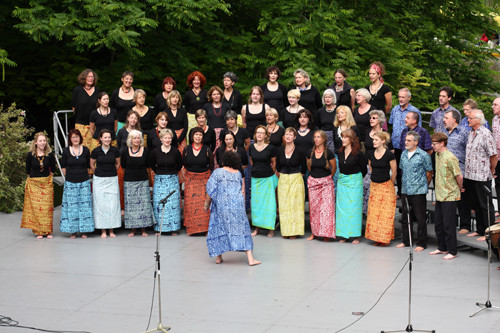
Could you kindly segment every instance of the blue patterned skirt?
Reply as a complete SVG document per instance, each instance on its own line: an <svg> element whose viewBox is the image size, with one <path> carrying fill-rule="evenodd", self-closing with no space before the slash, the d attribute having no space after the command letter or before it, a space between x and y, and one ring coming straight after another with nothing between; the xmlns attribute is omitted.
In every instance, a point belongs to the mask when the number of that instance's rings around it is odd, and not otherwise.
<svg viewBox="0 0 500 333"><path fill-rule="evenodd" d="M153 213L150 196L149 183L148 179L143 181L124 181L124 190L125 212L125 228L145 228L153 225Z"/></svg>
<svg viewBox="0 0 500 333"><path fill-rule="evenodd" d="M89 233L95 231L92 204L92 197L90 185L90 181L88 180L84 182L76 183L65 181L62 202L61 214L60 231L68 233Z"/></svg>
<svg viewBox="0 0 500 333"><path fill-rule="evenodd" d="M361 173L346 175L341 173L338 182L336 202L336 235L344 238L357 237L361 237L362 223L363 188L363 178Z"/></svg>
<svg viewBox="0 0 500 333"><path fill-rule="evenodd" d="M181 211L180 198L179 179L177 174L171 175L160 175L156 174L154 179L153 196L153 209L155 220L154 230L164 232L173 232L178 231L181 227ZM163 212L163 205L159 203L165 197L173 191L175 191L173 195L169 197L164 207L165 207ZM163 217L163 223L162 220L162 215Z"/></svg>
<svg viewBox="0 0 500 333"><path fill-rule="evenodd" d="M106 229L121 228L121 219L120 198L119 191L118 176L112 177L98 177L94 175L93 180L93 209L95 225L96 229Z"/></svg>

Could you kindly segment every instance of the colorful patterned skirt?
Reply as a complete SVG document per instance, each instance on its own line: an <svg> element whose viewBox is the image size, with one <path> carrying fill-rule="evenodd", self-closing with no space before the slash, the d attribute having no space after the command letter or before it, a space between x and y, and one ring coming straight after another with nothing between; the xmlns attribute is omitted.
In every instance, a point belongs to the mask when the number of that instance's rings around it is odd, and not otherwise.
<svg viewBox="0 0 500 333"><path fill-rule="evenodd" d="M86 125L80 124L76 123L78 124L75 124L75 129L78 129L80 132L83 138L83 140L82 145L83 145L90 149L92 146L92 134L90 131L90 125Z"/></svg>
<svg viewBox="0 0 500 333"><path fill-rule="evenodd" d="M94 175L93 180L93 209L95 228L100 229L106 229L121 228L121 219L120 196L119 191L118 176L110 177L98 177Z"/></svg>
<svg viewBox="0 0 500 333"><path fill-rule="evenodd" d="M357 237L361 237L362 225L362 215L363 193L363 178L361 173L347 175L340 173L337 187L336 206L336 235L344 238Z"/></svg>
<svg viewBox="0 0 500 333"><path fill-rule="evenodd" d="M124 200L124 171L121 166L120 166L117 171L118 177L119 186L120 200L120 206L121 210L123 210L125 209Z"/></svg>
<svg viewBox="0 0 500 333"><path fill-rule="evenodd" d="M280 227L281 235L286 237L291 236L304 235L305 219L305 191L303 178L301 174L302 173L286 174L281 173L278 182L278 201L279 209Z"/></svg>
<svg viewBox="0 0 500 333"><path fill-rule="evenodd" d="M308 179L308 184L310 216L311 231L314 236L321 237L336 238L335 223L335 196L334 183L332 178L330 175L322 178L315 178L311 176Z"/></svg>
<svg viewBox="0 0 500 333"><path fill-rule="evenodd" d="M95 230L93 215L92 198L90 183L90 179L84 182L76 183L65 181L62 201L61 212L60 231L68 233L89 233Z"/></svg>
<svg viewBox="0 0 500 333"><path fill-rule="evenodd" d="M210 170L203 173L197 173L186 171L185 176L184 208L184 225L186 226L187 234L190 235L207 232L209 225L210 211L207 212L203 209L206 197L206 185L210 175Z"/></svg>
<svg viewBox="0 0 500 333"><path fill-rule="evenodd" d="M265 229L274 230L276 223L276 195L275 191L278 184L278 180L277 176L273 174L272 176L265 178L251 178L251 207L252 225Z"/></svg>
<svg viewBox="0 0 500 333"><path fill-rule="evenodd" d="M150 192L148 179L143 181L125 181L124 184L125 217L125 228L132 229L149 227L153 225L153 211L152 209Z"/></svg>
<svg viewBox="0 0 500 333"><path fill-rule="evenodd" d="M21 228L27 228L32 230L35 235L48 235L53 233L53 205L54 200L53 177L51 175L47 177L38 177L34 178L28 177L26 181L25 187L24 206L21 224Z"/></svg>
<svg viewBox="0 0 500 333"><path fill-rule="evenodd" d="M156 174L153 189L153 209L155 220L154 230L164 232L173 232L178 231L181 227L181 221L180 192L178 175L160 175ZM165 205L158 203L164 198L173 191L175 193L168 198Z"/></svg>
<svg viewBox="0 0 500 333"><path fill-rule="evenodd" d="M185 170L184 165L179 172L178 175L179 182L180 184L184 183L185 179ZM186 137L183 141L178 143L178 149L181 153L182 156L183 152L183 151L187 144ZM176 137L179 138L183 131L183 129L180 129L175 131Z"/></svg>
<svg viewBox="0 0 500 333"><path fill-rule="evenodd" d="M365 238L378 242L386 244L390 243L391 239L394 239L394 220L396 205L396 194L394 185L390 179L387 182L381 183L372 182L370 188L370 194L369 198L367 219L365 233Z"/></svg>

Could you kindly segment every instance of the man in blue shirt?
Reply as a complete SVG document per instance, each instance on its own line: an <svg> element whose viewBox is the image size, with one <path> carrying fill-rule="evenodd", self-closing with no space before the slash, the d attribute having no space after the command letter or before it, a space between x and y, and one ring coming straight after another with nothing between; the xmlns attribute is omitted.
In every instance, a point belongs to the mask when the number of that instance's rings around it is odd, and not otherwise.
<svg viewBox="0 0 500 333"><path fill-rule="evenodd" d="M389 124L392 124L392 129L391 140L395 151L394 153L396 158L398 169L399 171L399 163L402 151L404 150L404 141L400 141L401 139L401 134L405 127L405 118L408 113L412 111L419 114L419 119L418 123L421 127L421 113L417 108L410 104L411 94L410 90L407 88L403 88L399 90L398 95L399 104L392 109L389 121ZM401 174L398 170L398 175L396 176L398 191L397 193L399 197L401 193Z"/></svg>
<svg viewBox="0 0 500 333"><path fill-rule="evenodd" d="M417 222L417 239L415 251L418 252L423 251L427 246L426 209L426 197L428 190L428 185L432 178L432 163L430 155L426 152L418 147L418 143L420 139L420 135L414 131L409 131L405 138L405 145L406 149L401 156L400 166L402 173L402 194L403 212L401 229L402 233L402 243L396 246L400 248L410 245L410 229L413 240L413 221L412 217L408 218L409 213L407 209L411 209Z"/></svg>
<svg viewBox="0 0 500 333"><path fill-rule="evenodd" d="M440 89L439 98L439 107L432 112L430 123L430 127L434 128L434 132L444 132L446 131L443 120L445 112L451 110L457 110L449 104L453 95L453 91L449 86L445 86Z"/></svg>
<svg viewBox="0 0 500 333"><path fill-rule="evenodd" d="M471 129L468 120L470 112L473 110L478 109L478 107L477 102L472 99L468 99L463 103L463 108L464 116L460 122L459 120L459 126L465 128L469 133ZM487 120L484 126L491 131L491 128L488 122ZM462 172L463 174L462 165L461 167Z"/></svg>
<svg viewBox="0 0 500 333"><path fill-rule="evenodd" d="M418 133L421 139L418 142L418 147L423 150L427 152L428 154L432 154L433 150L432 149L432 144L431 140L430 135L426 129L418 125L418 122L420 118L419 113L411 111L405 116L405 122L406 126L403 130L401 134L401 142L406 143L405 137L409 131L414 131Z"/></svg>

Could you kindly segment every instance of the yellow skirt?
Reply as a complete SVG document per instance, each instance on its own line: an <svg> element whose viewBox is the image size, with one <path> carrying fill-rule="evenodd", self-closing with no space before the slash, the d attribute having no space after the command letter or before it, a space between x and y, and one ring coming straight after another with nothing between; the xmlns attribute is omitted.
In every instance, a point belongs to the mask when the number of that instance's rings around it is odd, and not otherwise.
<svg viewBox="0 0 500 333"><path fill-rule="evenodd" d="M305 217L304 209L305 201L305 190L303 178L300 173L288 174L281 173L279 178L277 191L278 195L279 215L281 235L285 237L292 236L304 235Z"/></svg>
<svg viewBox="0 0 500 333"><path fill-rule="evenodd" d="M394 237L394 221L396 205L396 195L394 185L390 179L386 183L379 183L371 182L365 234L365 238L381 243L388 244Z"/></svg>
<svg viewBox="0 0 500 333"><path fill-rule="evenodd" d="M80 132L83 138L83 140L82 144L91 150L92 144L92 134L90 131L90 125L86 125L80 124L76 123L78 124L75 124L75 129L78 129Z"/></svg>
<svg viewBox="0 0 500 333"><path fill-rule="evenodd" d="M27 228L32 230L35 235L48 235L53 233L53 209L54 201L53 178L51 174L50 176L46 177L27 178L25 188L25 193L23 213L22 217L21 228Z"/></svg>

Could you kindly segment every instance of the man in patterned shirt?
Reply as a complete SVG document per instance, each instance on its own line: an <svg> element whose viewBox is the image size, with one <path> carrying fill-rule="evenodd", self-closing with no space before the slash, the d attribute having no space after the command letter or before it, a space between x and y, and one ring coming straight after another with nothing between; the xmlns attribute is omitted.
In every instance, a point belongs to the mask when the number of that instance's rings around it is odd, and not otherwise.
<svg viewBox="0 0 500 333"><path fill-rule="evenodd" d="M432 148L430 135L426 129L418 125L418 122L420 118L419 113L411 111L405 116L405 123L406 127L403 130L401 134L401 142L405 143L406 141L405 139L408 132L410 131L414 131L418 133L420 137L420 139L418 143L418 147L423 150L427 152L428 154L432 154Z"/></svg>
<svg viewBox="0 0 500 333"><path fill-rule="evenodd" d="M430 123L430 127L434 128L434 132L445 132L445 128L443 120L446 111L451 110L457 110L449 104L453 95L453 91L449 86L445 86L440 89L439 98L439 107L432 112Z"/></svg>
<svg viewBox="0 0 500 333"><path fill-rule="evenodd" d="M477 241L485 241L485 230L488 226L488 218L493 224L494 218L494 211L491 193L491 181L495 172L497 161L497 149L495 141L491 132L484 127L485 119L482 111L477 109L471 111L469 119L469 124L471 128L466 149L466 157L464 181L465 198L471 204L471 208L475 210L476 218L476 231L467 235L469 237L480 236ZM490 214L488 216L488 209Z"/></svg>
<svg viewBox="0 0 500 333"><path fill-rule="evenodd" d="M459 120L459 126L464 128L467 129L467 133L468 131L469 133L470 129L468 121L469 115L472 110L478 108L477 102L475 100L471 99L467 99L463 104L463 108L464 116L460 122ZM489 125L488 121L486 121L484 126L489 130L491 131L490 125ZM463 174L463 169L462 172Z"/></svg>
<svg viewBox="0 0 500 333"><path fill-rule="evenodd" d="M460 114L455 110L450 110L445 113L444 121L446 129L445 135L448 136L446 148L458 159L460 170L463 176L465 170L465 166L466 148L468 139L469 129L459 126ZM471 229L471 211L469 203L463 197L458 203L458 207L460 218L460 229L459 234L467 234Z"/></svg>
<svg viewBox="0 0 500 333"><path fill-rule="evenodd" d="M492 122L493 134L496 145L497 153L497 157L500 157L500 101L500 97L498 97L493 101L492 108L494 115ZM497 206L500 210L500 177L498 177L500 174L500 163L497 163L496 169L495 186L497 193Z"/></svg>
<svg viewBox="0 0 500 333"><path fill-rule="evenodd" d="M457 239L456 228L457 220L456 209L457 201L460 199L463 179L459 166L458 159L446 148L448 138L444 133L438 132L431 135L433 148L436 153L436 173L435 177L436 183L435 190L436 196L435 219L435 228L438 245L437 249L429 253L430 255L447 254L442 258L448 260L454 259L457 255Z"/></svg>
<svg viewBox="0 0 500 333"><path fill-rule="evenodd" d="M417 239L415 251L418 252L423 251L427 246L426 207L426 197L428 190L428 185L432 178L432 164L430 155L418 147L418 143L420 139L420 135L414 131L409 131L406 136L405 141L406 150L402 152L400 163L400 168L402 172L402 198L403 208L401 225L402 237L402 243L396 246L400 248L410 245L410 229L413 238L413 225L412 216L408 222L408 209L411 209L417 221ZM407 227L409 222L410 228Z"/></svg>

